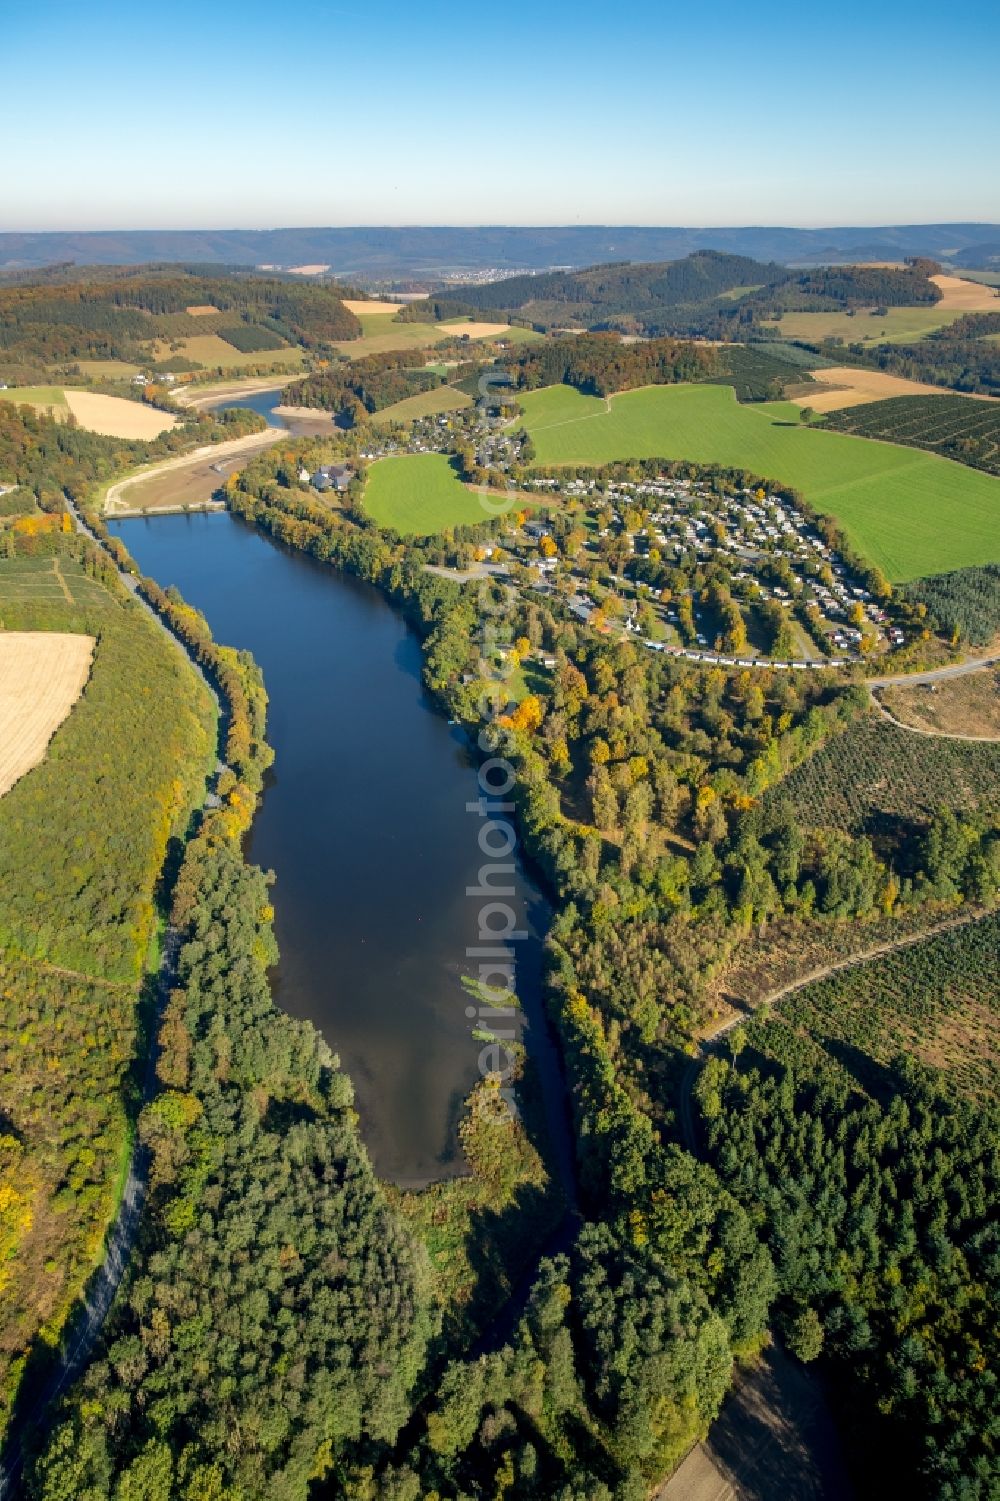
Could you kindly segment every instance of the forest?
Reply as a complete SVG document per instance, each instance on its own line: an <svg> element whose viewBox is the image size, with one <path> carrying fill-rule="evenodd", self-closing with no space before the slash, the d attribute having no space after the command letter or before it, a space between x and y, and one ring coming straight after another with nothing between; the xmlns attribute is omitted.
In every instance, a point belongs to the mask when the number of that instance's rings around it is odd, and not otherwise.
<svg viewBox="0 0 1000 1501"><path fill-rule="evenodd" d="M201 797L214 749L214 707L179 652L129 598L96 548L73 535L20 536L0 566L0 624L4 629L79 631L96 637L94 667L83 697L54 737L45 760L0 800L0 981L4 998L0 1028L0 1204L3 1208L0 1273L0 1428L6 1427L15 1394L32 1358L57 1339L98 1253L119 1187L137 1086L132 1066L141 1038L140 994L156 933L156 894L162 868Z"/></svg>
<svg viewBox="0 0 1000 1501"><path fill-rule="evenodd" d="M291 384L284 393L284 400L290 405L330 410L339 426L346 428L356 426L370 415L408 397L445 385L449 376L436 370L422 368L431 357L429 351L421 352L411 349L372 354L353 361L343 361Z"/></svg>
<svg viewBox="0 0 1000 1501"><path fill-rule="evenodd" d="M982 566L933 575L911 582L907 587L907 595L924 609L944 633L957 642L980 648L985 645L1000 631L1000 565L989 564Z"/></svg>
<svg viewBox="0 0 1000 1501"><path fill-rule="evenodd" d="M592 334L534 344L505 358L503 362L517 389L529 390L551 385L568 384L589 395L603 395L652 384L667 384L704 379L720 372L723 364L712 349L669 339L657 339L630 344L624 342L615 334Z"/></svg>
<svg viewBox="0 0 1000 1501"><path fill-rule="evenodd" d="M722 338L739 337L739 329L765 323L786 310L830 310L873 305L904 306L936 303L942 294L928 278L940 268L932 261L915 260L903 267L845 266L798 272L772 262L765 263L743 256L704 250L674 261L653 264L617 263L503 279L492 283L450 287L446 293L407 307L400 319L492 312L550 331L571 324L656 337L670 334Z"/></svg>
<svg viewBox="0 0 1000 1501"><path fill-rule="evenodd" d="M249 351L274 349L289 343L308 349L324 349L336 341L360 337L361 326L334 289L259 276L165 266L148 268L89 268L85 279L0 282L0 377L24 385L50 365L85 359L149 362L154 340L204 334L217 324L187 312L188 307L216 309L219 331L228 330L235 348Z"/></svg>
<svg viewBox="0 0 1000 1501"><path fill-rule="evenodd" d="M709 1152L722 1180L751 1214L772 1256L777 1281L774 1315L791 1350L805 1360L822 1356L838 1375L861 1464L876 1463L883 1445L891 1447L899 1492L949 1496L992 1495L996 1474L997 1262L997 1105L971 1104L903 1058L894 1060L871 1095L859 1086L850 1065L804 1056L796 1030L774 1021L752 1024L734 1061L711 1060L696 1089Z"/></svg>

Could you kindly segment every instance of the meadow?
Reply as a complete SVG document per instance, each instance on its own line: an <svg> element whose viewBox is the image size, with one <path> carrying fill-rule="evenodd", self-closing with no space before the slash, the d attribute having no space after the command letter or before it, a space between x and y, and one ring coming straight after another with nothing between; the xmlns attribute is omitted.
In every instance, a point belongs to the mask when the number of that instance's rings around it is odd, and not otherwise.
<svg viewBox="0 0 1000 1501"><path fill-rule="evenodd" d="M378 525L392 528L404 534L428 535L459 524L473 524L486 518L474 493L463 485L451 461L441 454L392 455L379 460L369 468L364 496L365 509Z"/></svg>
<svg viewBox="0 0 1000 1501"><path fill-rule="evenodd" d="M357 359L368 355L406 349L435 346L464 333L463 323L469 329L471 338L486 337L481 333L476 334L474 330L482 330L486 325L465 319L445 323L423 322L395 322L395 313L359 313L363 333L361 339L341 341L336 344L337 349L351 359ZM544 337L532 329L516 328L503 328L504 342L516 344L537 340Z"/></svg>
<svg viewBox="0 0 1000 1501"><path fill-rule="evenodd" d="M406 398L371 415L370 420L373 424L382 425L393 422L407 422L417 418L453 412L472 405L472 398L464 392L446 385Z"/></svg>
<svg viewBox="0 0 1000 1501"><path fill-rule="evenodd" d="M966 309L935 304L921 307L891 307L877 314L862 310L852 314L846 311L788 312L783 314L779 322L771 325L785 338L817 342L827 338L842 339L845 343L912 342L950 324L965 315Z"/></svg>
<svg viewBox="0 0 1000 1501"><path fill-rule="evenodd" d="M896 582L1000 559L1000 480L935 455L802 425L798 408L789 402L739 406L730 387L709 385L649 387L606 399L585 396L567 387L550 387L520 396L539 465L598 465L625 458L659 457L738 467L797 489L819 511L835 517L858 549Z"/></svg>
<svg viewBox="0 0 1000 1501"><path fill-rule="evenodd" d="M62 386L37 386L9 387L0 391L0 400L12 401L19 405L27 405L44 410L50 407L66 409L67 404ZM63 417L68 413L64 410L53 414Z"/></svg>

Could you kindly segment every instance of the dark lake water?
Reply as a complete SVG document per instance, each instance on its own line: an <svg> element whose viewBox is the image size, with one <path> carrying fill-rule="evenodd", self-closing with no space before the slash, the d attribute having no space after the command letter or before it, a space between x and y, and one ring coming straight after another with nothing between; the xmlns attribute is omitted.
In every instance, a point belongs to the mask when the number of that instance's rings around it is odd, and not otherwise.
<svg viewBox="0 0 1000 1501"><path fill-rule="evenodd" d="M113 525L143 570L165 587L174 584L207 618L218 641L250 650L262 668L269 696L268 736L276 761L250 836L249 857L278 876L273 896L281 958L274 982L278 1005L317 1024L354 1081L364 1138L381 1176L412 1184L463 1170L455 1130L464 1098L479 1075L480 1043L472 1035L462 977L477 971L466 950L479 942L480 899L466 895L484 860L477 841L482 820L465 808L479 793L475 764L464 736L435 713L420 683L420 642L376 589L284 548L227 512L126 520ZM512 902L529 937L516 944L517 988L527 1022L525 1038L545 1083L550 1125L559 1149L567 1146L558 1063L540 1011L541 938L547 917L543 898L520 867Z"/></svg>
<svg viewBox="0 0 1000 1501"><path fill-rule="evenodd" d="M288 422L280 415L275 413L274 408L282 402L283 388L277 387L232 397L214 404L209 410L237 407L247 408L263 415L269 426L280 427L288 427Z"/></svg>

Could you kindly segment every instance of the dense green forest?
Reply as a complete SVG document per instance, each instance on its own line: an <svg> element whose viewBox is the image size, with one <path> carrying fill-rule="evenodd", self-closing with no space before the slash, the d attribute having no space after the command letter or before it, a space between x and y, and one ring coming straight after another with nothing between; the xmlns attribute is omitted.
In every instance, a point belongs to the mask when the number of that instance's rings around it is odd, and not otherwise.
<svg viewBox="0 0 1000 1501"><path fill-rule="evenodd" d="M983 566L934 575L907 584L907 593L918 605L922 605L945 633L958 641L974 646L985 646L1000 630L1000 565L990 564Z"/></svg>
<svg viewBox="0 0 1000 1501"><path fill-rule="evenodd" d="M38 1344L55 1340L100 1251L127 1149L136 1086L131 1070L139 1036L138 991L156 929L155 892L164 862L201 798L214 747L214 705L180 652L127 596L106 561L80 538L53 535L18 539L12 554L0 560L0 627L7 630L75 631L96 639L92 672L83 696L54 738L44 761L0 800L0 983L4 999L0 1031L0 1287L0 1425L5 1426L26 1362Z"/></svg>
<svg viewBox="0 0 1000 1501"><path fill-rule="evenodd" d="M153 1156L153 1192L139 1253L96 1360L60 1406L29 1479L38 1499L306 1497L315 1478L338 1500L639 1501L709 1427L740 1359L753 1359L772 1329L800 1361L823 1360L841 1405L865 1437L870 1490L905 1477L913 1496L987 1500L998 1478L986 1308L996 1244L993 1074L961 1070L962 1048L945 1045L962 1003L936 993L945 966L988 1018L997 1007L996 979L984 964L994 924L919 943L867 990L799 995L787 1014L733 1033L731 1063L709 1062L696 1085L698 1140L690 1139L682 1103L693 1037L712 1023L740 956L778 929L801 967L816 946L846 956L995 908L1000 892L995 749L910 736L897 755L891 727L873 719L865 686L836 673L741 669L670 658L604 629L614 601L582 625L559 589L542 590L524 566L524 512L417 541L377 528L353 502L335 511L296 482L299 464L330 457L330 440L258 454L225 488L232 509L283 542L378 585L405 613L423 640L425 685L443 709L512 766L520 835L554 903L547 948L547 1001L562 1044L577 1140L580 1219L568 1219L507 1324L448 1317L419 1244L450 1211L442 1194L427 1212L391 1208L358 1143L348 1084L316 1031L275 1010L266 979L274 954L267 880L239 852L267 762L260 678L249 659L215 646L200 615L148 580L139 587L216 679L229 709L223 800L188 847L172 902L183 943L177 983L161 1032L160 1091L140 1122ZM527 349L508 366L519 383L568 378L593 391L718 371L713 350L585 336ZM644 581L689 613L695 599L734 635L739 614L728 569L696 556L643 561ZM748 475L652 462L578 473L584 487L679 476L699 484L699 508L753 482ZM470 588L427 567L467 563L487 544L510 554L510 581L487 577ZM568 497L546 517L558 556L578 547L586 507ZM844 1033L822 1048L826 1013L841 993ZM659 502L635 496L635 531ZM883 1048L882 1009L904 1062ZM894 998L907 986L909 1027ZM620 560L609 525L605 562ZM357 433L332 440L355 455ZM487 1263L470 1236L468 1263Z"/></svg>
<svg viewBox="0 0 1000 1501"><path fill-rule="evenodd" d="M800 273L789 273L781 284L756 291L751 301L767 308L769 317L784 311L820 311L857 308L875 305L879 307L932 305L941 300L942 292L929 278L941 270L934 261L916 260L903 267L884 267L857 265L822 268Z"/></svg>
<svg viewBox="0 0 1000 1501"><path fill-rule="evenodd" d="M547 341L530 345L506 358L503 362L518 389L528 390L561 383L573 386L587 394L604 395L649 384L668 384L706 378L720 372L723 366L714 350L669 339L658 339L629 344L613 334L595 334Z"/></svg>
<svg viewBox="0 0 1000 1501"><path fill-rule="evenodd" d="M287 388L283 398L288 404L331 411L341 427L352 427L365 420L368 416L410 396L446 384L447 376L436 370L422 368L431 357L430 353L408 349L369 355L354 361L343 361L294 383Z"/></svg>
<svg viewBox="0 0 1000 1501"><path fill-rule="evenodd" d="M883 1071L881 1086L870 1094L858 1085L848 1049L846 1063L810 1057L793 1026L753 1024L735 1063L712 1060L697 1084L710 1157L725 1183L751 1214L771 1252L778 1283L774 1312L791 1350L807 1360L821 1353L839 1374L862 1463L878 1463L879 1452L891 1446L896 1486L904 1493L953 1497L993 1495L997 1476L997 1279L998 1107L968 1103L903 1060Z"/></svg>
<svg viewBox="0 0 1000 1501"><path fill-rule="evenodd" d="M934 262L920 260L901 268L846 266L798 272L779 265L714 251L700 251L676 261L650 264L622 263L508 278L492 283L453 287L440 297L413 304L400 315L401 319L493 312L549 330L573 324L652 336L694 334L716 338L739 337L739 329L768 321L787 309L821 311L873 305L896 307L935 303L942 294L928 277L939 269Z"/></svg>
<svg viewBox="0 0 1000 1501"><path fill-rule="evenodd" d="M239 350L270 350L289 344L317 350L360 335L360 323L344 305L338 292L326 287L257 276L169 268L108 268L102 277L89 268L85 279L0 283L0 376L23 384L50 365L85 359L116 359L148 364L153 341L219 331ZM219 319L189 315L188 307L216 309Z"/></svg>

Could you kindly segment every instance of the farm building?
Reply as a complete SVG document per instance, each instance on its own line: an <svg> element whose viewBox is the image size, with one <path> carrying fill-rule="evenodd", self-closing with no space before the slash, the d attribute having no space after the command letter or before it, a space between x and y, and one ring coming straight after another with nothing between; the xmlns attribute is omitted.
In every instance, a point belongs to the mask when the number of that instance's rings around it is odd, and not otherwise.
<svg viewBox="0 0 1000 1501"><path fill-rule="evenodd" d="M314 488L321 491L333 489L341 493L347 489L352 477L352 472L348 466L340 463L322 466L312 475L311 482Z"/></svg>

